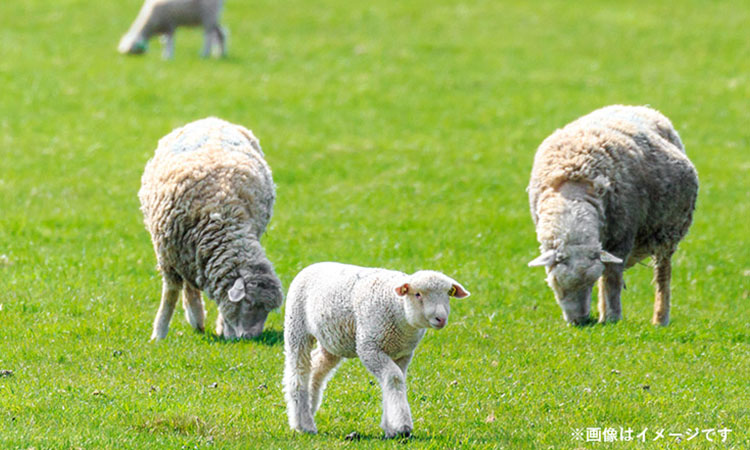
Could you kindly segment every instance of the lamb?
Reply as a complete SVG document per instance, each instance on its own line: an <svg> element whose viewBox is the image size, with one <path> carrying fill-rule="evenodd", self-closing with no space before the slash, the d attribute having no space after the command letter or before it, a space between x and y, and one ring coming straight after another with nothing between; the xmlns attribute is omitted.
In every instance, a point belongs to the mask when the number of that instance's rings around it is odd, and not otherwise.
<svg viewBox="0 0 750 450"><path fill-rule="evenodd" d="M671 257L691 224L698 190L697 172L687 156L679 136L668 119L660 113L647 107L614 105L597 110L567 125L544 140L536 152L528 190L531 213L542 255L529 262L529 266L544 266L548 275L547 279L566 320L574 325L588 322L593 284L599 279L599 323L621 320L620 296L623 285L623 271L648 256L653 256L656 291L652 324L668 325L670 316Z"/></svg>
<svg viewBox="0 0 750 450"><path fill-rule="evenodd" d="M428 328L441 329L446 326L450 309L449 297L464 298L470 295L459 283L441 273L432 271L419 271L411 275L384 269L367 268L331 262L313 264L302 270L291 283L287 298L284 338L286 355L283 382L290 428L302 432L317 433L313 417L320 405L324 388L342 358L359 357L365 366L379 381L383 394L383 411L381 425L386 437L410 436L413 426L410 409L406 395L406 373L415 349ZM312 352L316 339L318 347Z"/></svg>
<svg viewBox="0 0 750 450"><path fill-rule="evenodd" d="M219 24L223 0L146 0L135 20L126 34L122 37L118 46L118 51L123 54L141 54L147 50L149 39L154 35L159 34L164 36L163 59L171 59L174 54L174 31L179 26L197 26L202 25L204 29L204 46L202 52L202 57L208 57L213 47L218 45L222 57L226 55L226 34Z"/></svg>
<svg viewBox="0 0 750 450"><path fill-rule="evenodd" d="M226 338L253 338L261 334L269 311L280 306L282 302L281 284L259 241L271 217L275 191L271 173L257 139L248 129L216 118L205 118L176 129L160 140L154 156L146 165L139 194L145 224L151 236L163 282L161 303L153 325L152 340L165 339L178 296L182 289L185 318L199 333L204 331L205 314L201 290L218 303L216 333Z"/></svg>

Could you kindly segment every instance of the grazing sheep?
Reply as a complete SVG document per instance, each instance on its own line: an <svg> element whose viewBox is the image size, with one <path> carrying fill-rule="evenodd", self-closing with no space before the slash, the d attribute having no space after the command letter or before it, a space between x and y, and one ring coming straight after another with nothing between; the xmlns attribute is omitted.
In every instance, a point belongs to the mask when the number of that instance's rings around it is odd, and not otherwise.
<svg viewBox="0 0 750 450"><path fill-rule="evenodd" d="M691 224L698 188L697 172L685 153L681 140L668 119L651 108L615 105L599 109L567 125L544 140L536 154L528 188L531 213L535 225L541 253L529 266L546 266L547 280L568 322L579 325L588 321L593 284L599 278L599 322L616 321L621 318L620 294L623 287L623 271L649 255L654 257L656 291L653 324L667 325L669 321L671 257Z"/></svg>
<svg viewBox="0 0 750 450"><path fill-rule="evenodd" d="M161 304L153 325L152 340L164 339L179 293L183 289L183 304L188 322L197 330L204 331L205 312L200 290L204 291L218 303L217 334L229 338L251 338L260 335L269 311L280 306L282 301L281 284L259 241L271 217L275 194L271 173L257 139L248 129L215 118L206 118L175 130L160 140L154 156L146 165L139 194L145 225L150 233L163 279Z"/></svg>
<svg viewBox="0 0 750 450"><path fill-rule="evenodd" d="M446 324L450 310L449 297L463 298L470 295L459 283L436 271L419 271L411 275L389 270L368 268L329 262L313 264L301 271L290 285L285 316L285 366L283 382L290 428L309 433L317 433L313 417L320 404L326 383L342 358L359 357L365 366L379 381L383 394L383 412L381 426L387 438L410 435L413 427L410 409L406 395L406 372L416 347L424 335L426 328L442 329ZM318 348L312 351L316 339Z"/></svg>
<svg viewBox="0 0 750 450"><path fill-rule="evenodd" d="M174 52L174 31L179 26L204 26L204 46L202 52L202 57L208 57L214 45L219 45L221 57L226 55L226 33L219 25L219 21L223 0L146 0L133 24L120 41L118 48L119 53L141 54L147 50L149 39L154 35L160 34L164 36L163 59L172 59Z"/></svg>

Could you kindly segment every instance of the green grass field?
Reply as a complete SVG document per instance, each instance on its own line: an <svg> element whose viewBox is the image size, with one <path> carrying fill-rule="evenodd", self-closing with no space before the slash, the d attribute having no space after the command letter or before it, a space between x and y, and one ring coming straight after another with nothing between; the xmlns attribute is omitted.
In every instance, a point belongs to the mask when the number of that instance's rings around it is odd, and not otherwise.
<svg viewBox="0 0 750 450"><path fill-rule="evenodd" d="M178 30L175 59L162 62L158 39L143 58L119 56L115 47L139 9L140 0L101 2L90 0L0 1L0 370L13 371L0 376L0 448L504 448L509 449L750 448L750 256L748 249L750 206L750 69L750 3L721 1L511 1L252 1L226 0L223 22L231 32L228 59L200 60L201 31ZM247 126L259 137L278 187L275 214L263 243L285 286L307 265L324 259L410 271L427 268L443 271L461 281L474 295L454 304L448 328L427 333L409 370L409 398L415 422L415 437L401 444L380 440L380 389L358 360L345 362L332 380L316 420L321 434L306 437L289 431L281 389L283 310L272 313L260 341L225 342L212 335L216 304L207 302L211 333L194 334L177 310L167 339L157 345L148 341L160 294L160 279L137 199L141 173L159 138L178 126L212 114ZM627 272L622 323L582 328L567 327L540 270L525 267L538 252L525 191L535 148L558 127L598 107L613 103L650 104L671 118L700 174L701 185L694 225L674 259L672 324L664 329L650 326L653 298L650 269L639 265ZM573 431L608 427L647 431L647 440L610 443L575 440ZM717 434L703 433L690 440L691 430L732 429L723 444ZM343 437L356 429L363 440L348 443Z"/></svg>

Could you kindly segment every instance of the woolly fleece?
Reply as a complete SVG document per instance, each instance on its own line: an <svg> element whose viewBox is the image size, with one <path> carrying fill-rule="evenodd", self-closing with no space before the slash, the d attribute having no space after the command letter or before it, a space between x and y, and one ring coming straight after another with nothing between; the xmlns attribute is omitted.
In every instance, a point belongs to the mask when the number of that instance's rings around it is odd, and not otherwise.
<svg viewBox="0 0 750 450"><path fill-rule="evenodd" d="M536 152L528 190L531 211L542 255L554 249L557 258L546 267L554 272L554 265L569 258L577 246L597 247L626 262L625 268L648 256L654 256L657 268L657 298L666 283L666 307L655 313L654 321L665 325L668 319L669 260L691 224L698 190L697 172L687 156L680 138L669 120L660 113L648 107L614 105L597 110L567 125L544 140ZM611 320L619 319L619 297L622 284L622 265L609 263L604 276L605 291L610 291L610 299L600 299L600 320L607 318L607 305L612 302ZM553 275L553 289L566 290ZM559 301L564 294L555 290Z"/></svg>
<svg viewBox="0 0 750 450"><path fill-rule="evenodd" d="M271 173L257 139L249 130L216 118L206 118L175 130L160 140L154 156L146 165L139 194L145 225L151 235L159 267L167 286L182 286L182 282L205 292L218 303L221 315L217 332L235 337L247 333L253 324L245 323L251 306L266 312L280 306L282 300L281 285L259 242L271 217L275 191ZM233 287L241 301L229 301L229 292ZM228 325L236 329L224 330L221 325Z"/></svg>

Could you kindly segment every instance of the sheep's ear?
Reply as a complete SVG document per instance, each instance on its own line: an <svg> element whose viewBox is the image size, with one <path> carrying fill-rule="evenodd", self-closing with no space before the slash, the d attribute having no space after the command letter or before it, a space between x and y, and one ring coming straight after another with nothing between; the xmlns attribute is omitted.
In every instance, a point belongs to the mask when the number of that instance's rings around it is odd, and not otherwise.
<svg viewBox="0 0 750 450"><path fill-rule="evenodd" d="M449 291L449 296L457 298L465 298L471 295L470 294L470 293L458 283L457 282L453 284L452 285Z"/></svg>
<svg viewBox="0 0 750 450"><path fill-rule="evenodd" d="M245 296L245 287L242 278L238 278L228 292L228 296L230 301L235 303L241 301Z"/></svg>
<svg viewBox="0 0 750 450"><path fill-rule="evenodd" d="M555 254L555 250L551 249L546 251L541 255L528 263L528 267L548 266L552 265L555 261L556 256Z"/></svg>
<svg viewBox="0 0 750 450"><path fill-rule="evenodd" d="M409 293L410 288L411 289L409 284L408 283L404 283L404 284L399 286L395 288L395 292L400 296L403 296Z"/></svg>
<svg viewBox="0 0 750 450"><path fill-rule="evenodd" d="M624 261L622 259L615 256L610 253L603 250L600 253L600 258L603 263L611 263L620 264Z"/></svg>
<svg viewBox="0 0 750 450"><path fill-rule="evenodd" d="M594 179L591 183L591 190L590 194L594 195L595 197L599 198L603 197L609 188L610 187L610 183L607 177L600 175Z"/></svg>

